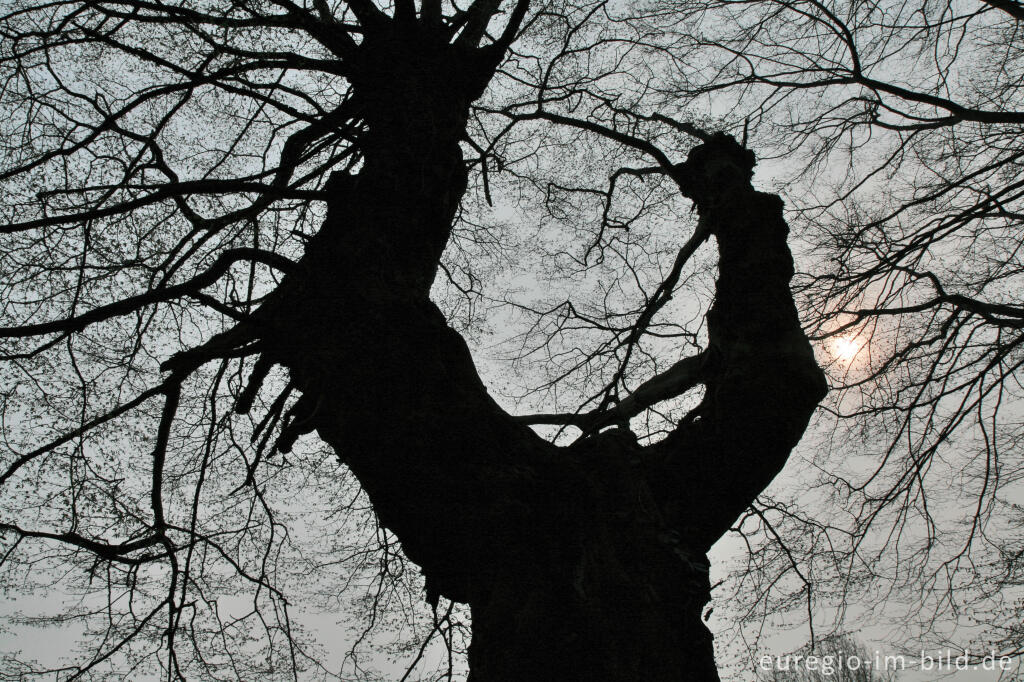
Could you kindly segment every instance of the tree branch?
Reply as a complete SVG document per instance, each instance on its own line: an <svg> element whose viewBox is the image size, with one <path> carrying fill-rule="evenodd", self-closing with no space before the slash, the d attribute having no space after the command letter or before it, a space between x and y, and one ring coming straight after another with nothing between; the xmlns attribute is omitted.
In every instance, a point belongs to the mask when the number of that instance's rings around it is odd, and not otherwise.
<svg viewBox="0 0 1024 682"><path fill-rule="evenodd" d="M215 282L235 263L243 260L259 262L285 272L294 271L295 262L275 253L253 248L237 248L223 251L208 270L180 284L157 289L96 308L81 315L53 321L12 327L0 327L0 338L22 338L60 332L72 332L79 331L90 325L115 317L129 314L148 305L159 303L194 294Z"/></svg>
<svg viewBox="0 0 1024 682"><path fill-rule="evenodd" d="M706 353L701 353L678 361L667 370L646 381L628 396L613 407L581 413L541 414L515 416L515 421L528 425L541 424L558 424L576 426L586 433L592 433L606 426L625 422L660 402L679 396L701 383L703 366L706 359Z"/></svg>

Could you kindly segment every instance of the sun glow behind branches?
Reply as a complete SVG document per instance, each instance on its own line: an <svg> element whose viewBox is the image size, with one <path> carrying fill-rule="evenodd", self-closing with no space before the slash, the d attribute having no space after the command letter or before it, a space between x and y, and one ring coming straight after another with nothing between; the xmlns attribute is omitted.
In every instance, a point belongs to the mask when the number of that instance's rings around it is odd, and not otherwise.
<svg viewBox="0 0 1024 682"><path fill-rule="evenodd" d="M864 345L863 341L851 336L835 338L832 343L832 353L841 363L849 365L854 361Z"/></svg>

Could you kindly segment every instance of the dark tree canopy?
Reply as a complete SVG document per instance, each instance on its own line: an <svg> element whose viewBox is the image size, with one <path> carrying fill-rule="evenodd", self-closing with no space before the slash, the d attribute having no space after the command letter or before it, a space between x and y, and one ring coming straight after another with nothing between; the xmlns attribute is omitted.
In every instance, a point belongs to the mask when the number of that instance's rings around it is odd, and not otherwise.
<svg viewBox="0 0 1024 682"><path fill-rule="evenodd" d="M773 585L795 570L812 605L806 567L833 560L821 581L860 578L852 562L875 519L915 510L929 461L971 411L992 428L1019 366L1018 235L1013 77L1001 75L984 103L927 90L958 55L954 49L916 83L890 82L887 42L938 44L886 19L886 7L764 2L609 4L412 0L175 2L62 0L10 3L0 20L0 158L1 549L4 588L49 584L82 597L68 614L90 646L59 672L67 679L152 674L172 679L330 679L336 674L292 615L309 598L324 612L340 605L314 584L371 582L368 625L347 658L344 679L371 679L356 649L390 609L411 609L426 596L432 629L411 632L402 665L410 676L436 634L457 654L462 603L471 613L470 677L475 680L717 680L705 610L710 593L707 551L732 528L756 548L746 575ZM782 199L754 188L755 153L805 160L791 217L812 264L798 282L811 334L826 339L871 326L882 361L869 367L833 363L837 412L850 411L891 441L876 474L888 490L846 479L842 464L821 474L860 506L851 530L783 503L761 496L789 459L826 387L789 287L794 272ZM899 141L877 167L920 180L867 206L858 192L881 185L881 170L825 168L848 136L878 127ZM1013 6L993 3L975 15L923 16L925 36L980 21L979 36L1017 29ZM967 283L947 281L930 266L961 239L987 245ZM503 328L518 330L506 344L502 375L477 345ZM982 428L990 469L1013 443ZM962 149L962 124L985 140L975 157ZM987 474L977 504L998 503L996 476ZM818 541L834 531L854 540L824 553ZM841 90L805 109L801 92ZM26 673L50 666L12 657L6 662ZM848 395L867 386L868 405L849 408ZM741 584L739 603L772 599ZM976 392L947 416L947 398ZM1007 563L1007 585L1019 578L1020 561Z"/></svg>

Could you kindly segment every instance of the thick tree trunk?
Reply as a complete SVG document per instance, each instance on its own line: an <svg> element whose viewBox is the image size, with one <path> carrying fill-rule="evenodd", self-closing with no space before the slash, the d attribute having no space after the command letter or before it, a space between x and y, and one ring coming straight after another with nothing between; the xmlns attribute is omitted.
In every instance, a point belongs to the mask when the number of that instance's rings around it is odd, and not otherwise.
<svg viewBox="0 0 1024 682"><path fill-rule="evenodd" d="M823 392L823 380L800 328L787 284L792 270L779 201L750 189L751 155L725 136L696 149L677 173L682 190L695 199L705 226L718 238L721 257L718 297L709 324L712 360L706 370L707 397L699 411L665 442L643 449L624 428L602 433L570 448L558 449L512 419L487 395L466 346L427 297L467 179L459 144L474 88L463 85L454 66L467 61L446 43L405 39L393 44L363 44L370 57L352 79L370 131L360 143L366 161L357 176L333 178L328 218L300 263L256 317L263 361L285 365L301 395L286 432L316 430L358 476L384 525L397 534L408 557L422 566L430 592L472 605L471 675L476 682L511 680L717 680L710 635L700 618L709 593L705 552L781 468ZM401 63L419 65L400 78L385 74L376 48Z"/></svg>
<svg viewBox="0 0 1024 682"><path fill-rule="evenodd" d="M708 565L702 550L690 547L666 522L661 502L653 496L649 479L653 471L635 440L625 430L613 430L569 450L559 473L563 483L555 492L554 509L545 513L558 521L535 529L538 550L503 554L504 567L489 591L472 599L473 637L470 653L471 680L478 682L525 680L599 680L622 681L717 680L711 635L700 618L709 596Z"/></svg>

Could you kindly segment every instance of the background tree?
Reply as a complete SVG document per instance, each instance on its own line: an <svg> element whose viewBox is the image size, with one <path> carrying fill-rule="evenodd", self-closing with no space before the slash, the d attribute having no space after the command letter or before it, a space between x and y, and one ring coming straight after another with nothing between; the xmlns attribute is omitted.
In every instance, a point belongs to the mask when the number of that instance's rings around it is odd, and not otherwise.
<svg viewBox="0 0 1024 682"><path fill-rule="evenodd" d="M379 520L423 572L434 625L452 651L458 626L439 598L470 604L474 623L469 659L474 679L715 679L710 637L701 619L709 588L705 553L780 470L825 388L788 291L792 268L779 199L750 187L754 154L729 137L684 124L673 133L699 138L669 150L605 127L583 127L647 158L701 216L688 241L674 225L674 262L642 306L624 314L606 308L623 372L678 286L686 262L712 234L719 248L719 277L701 351L649 377L626 396L624 374L570 415L511 417L486 393L466 344L428 297L440 264L457 290L460 257L492 237L464 218L452 232L470 178L461 143L484 152L475 165L488 168L486 148L466 135L470 104L484 93L520 28L537 25L541 43L564 24L562 11L529 13L525 0L505 9L482 0L465 7L404 1L382 8L367 2L180 4L116 1L13 5L3 18L4 120L4 320L4 563L8 585L39 579L39 568L75 574L84 593L78 612L97 646L62 670L68 678L156 670L168 678L327 675L295 630L281 574L324 563L294 554L289 522L305 512L298 486L321 488L336 474L321 451L293 447L314 430L356 477ZM703 400L643 446L626 426L628 419L702 384ZM333 559L365 570L366 556L379 558L381 576L401 569L388 531L378 531L378 550ZM555 447L522 422L551 422L579 427L581 437L570 447ZM252 606L228 616L218 596L242 579Z"/></svg>

